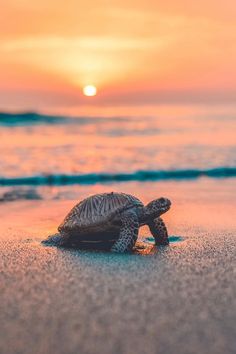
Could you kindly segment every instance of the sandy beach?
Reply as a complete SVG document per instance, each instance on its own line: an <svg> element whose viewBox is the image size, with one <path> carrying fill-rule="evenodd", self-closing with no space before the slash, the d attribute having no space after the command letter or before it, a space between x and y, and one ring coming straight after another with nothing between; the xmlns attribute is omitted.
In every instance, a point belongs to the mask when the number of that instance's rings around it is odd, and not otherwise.
<svg viewBox="0 0 236 354"><path fill-rule="evenodd" d="M180 353L185 354L205 353L209 354L234 353L235 347L235 329L234 331L236 298L235 273L236 246L235 235L236 229L235 200L236 184L234 179L211 180L203 179L196 182L134 183L88 187L80 187L81 197L93 188L99 190L123 190L138 194L145 202L157 191L171 198L174 207L164 217L172 237L170 246L162 249L153 249L150 243L141 253L119 255L110 253L60 249L41 246L41 240L56 230L57 225L75 202L74 200L45 200L19 201L0 204L1 230L0 234L1 296L1 341L0 352L11 354L41 354L58 353L67 354L128 353ZM146 228L140 231L140 241L150 235Z"/></svg>

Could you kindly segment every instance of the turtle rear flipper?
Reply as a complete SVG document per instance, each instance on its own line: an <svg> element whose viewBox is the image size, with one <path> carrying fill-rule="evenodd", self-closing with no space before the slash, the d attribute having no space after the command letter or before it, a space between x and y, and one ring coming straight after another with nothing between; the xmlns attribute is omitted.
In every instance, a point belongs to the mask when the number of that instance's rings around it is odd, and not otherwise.
<svg viewBox="0 0 236 354"><path fill-rule="evenodd" d="M65 242L64 239L64 237L59 233L57 233L53 235L49 235L47 239L42 241L43 244L47 246L63 246Z"/></svg>

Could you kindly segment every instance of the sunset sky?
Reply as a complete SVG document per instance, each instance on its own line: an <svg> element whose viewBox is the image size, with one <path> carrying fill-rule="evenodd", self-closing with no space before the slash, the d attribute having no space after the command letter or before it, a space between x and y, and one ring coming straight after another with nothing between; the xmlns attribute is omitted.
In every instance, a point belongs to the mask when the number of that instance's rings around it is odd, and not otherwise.
<svg viewBox="0 0 236 354"><path fill-rule="evenodd" d="M236 0L230 0L111 0L6 0L1 0L0 25L0 110L31 109L42 110L53 107L70 107L89 104L102 105L116 105L192 103L231 103L236 101ZM98 95L92 98L83 96L82 89L87 84L94 84L98 90Z"/></svg>

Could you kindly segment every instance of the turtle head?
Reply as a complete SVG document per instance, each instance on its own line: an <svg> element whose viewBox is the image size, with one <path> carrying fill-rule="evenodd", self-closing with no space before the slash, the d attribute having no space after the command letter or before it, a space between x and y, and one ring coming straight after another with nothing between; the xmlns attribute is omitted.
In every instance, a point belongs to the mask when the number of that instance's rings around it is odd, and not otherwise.
<svg viewBox="0 0 236 354"><path fill-rule="evenodd" d="M146 205L145 209L145 213L148 218L156 218L158 217L169 210L171 205L171 203L169 199L161 197L161 198L153 200L148 204Z"/></svg>

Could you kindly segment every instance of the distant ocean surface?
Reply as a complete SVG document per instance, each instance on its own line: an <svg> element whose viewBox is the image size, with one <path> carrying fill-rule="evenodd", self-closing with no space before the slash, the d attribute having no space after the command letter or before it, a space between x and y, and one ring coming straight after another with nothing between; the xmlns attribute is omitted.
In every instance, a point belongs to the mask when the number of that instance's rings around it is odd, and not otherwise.
<svg viewBox="0 0 236 354"><path fill-rule="evenodd" d="M105 117L76 117L48 115L33 113L0 113L0 186L40 185L91 184L113 182L176 179L191 179L206 176L210 178L236 177L236 117L232 114L204 114L193 111L189 114L167 115L157 111L148 116L140 115L137 108L137 115L128 115Z"/></svg>

